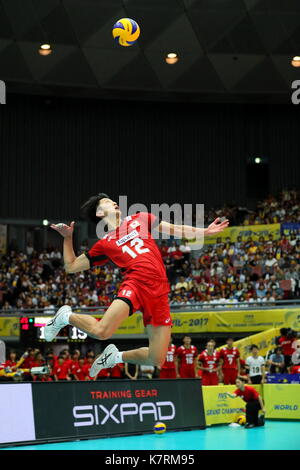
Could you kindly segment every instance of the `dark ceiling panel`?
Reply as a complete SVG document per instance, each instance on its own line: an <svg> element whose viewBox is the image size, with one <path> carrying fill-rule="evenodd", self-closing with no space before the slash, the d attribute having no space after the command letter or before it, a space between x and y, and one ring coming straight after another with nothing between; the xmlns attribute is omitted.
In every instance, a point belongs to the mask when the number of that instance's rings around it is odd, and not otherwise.
<svg viewBox="0 0 300 470"><path fill-rule="evenodd" d="M207 57L203 57L195 62L177 81L170 86L170 88L178 90L183 90L187 89L195 91L198 90L202 90L206 92L222 92L226 90L220 79L213 66Z"/></svg>
<svg viewBox="0 0 300 470"><path fill-rule="evenodd" d="M287 92L288 88L282 77L277 70L274 65L270 58L265 58L265 60L257 65L254 69L252 69L248 75L239 81L237 85L236 85L233 90L245 92L255 93L259 90L264 93L279 92Z"/></svg>
<svg viewBox="0 0 300 470"><path fill-rule="evenodd" d="M33 81L33 77L31 73L17 44L18 43L13 42L6 47L0 50L1 78L5 80L12 80L29 82Z"/></svg>
<svg viewBox="0 0 300 470"><path fill-rule="evenodd" d="M0 0L0 61L2 74L0 78L6 80L8 92L15 91L26 93L43 93L73 96L108 97L112 96L146 100L151 92L159 99L167 99L240 100L248 96L250 100L254 95L290 100L290 82L299 72L290 65L291 56L300 54L300 1L294 0L72 0ZM127 48L120 46L113 40L112 33L113 24L122 17L133 18L140 24L141 36L135 44ZM53 46L53 53L47 57L40 57L37 52L40 42L49 41ZM164 60L167 52L176 52L180 58L176 65L167 65Z"/></svg>

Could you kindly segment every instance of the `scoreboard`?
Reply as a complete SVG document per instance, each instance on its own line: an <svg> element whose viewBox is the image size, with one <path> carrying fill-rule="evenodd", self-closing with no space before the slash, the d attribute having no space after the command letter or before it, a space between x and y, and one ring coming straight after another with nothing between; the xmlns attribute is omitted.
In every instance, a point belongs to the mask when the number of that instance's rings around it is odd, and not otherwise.
<svg viewBox="0 0 300 470"><path fill-rule="evenodd" d="M21 342L25 344L29 344L33 342L45 342L44 330L47 322L51 317L20 317L20 338ZM78 329L74 326L68 325L61 330L58 335L54 340L55 341L78 342L85 342L89 336L86 333Z"/></svg>

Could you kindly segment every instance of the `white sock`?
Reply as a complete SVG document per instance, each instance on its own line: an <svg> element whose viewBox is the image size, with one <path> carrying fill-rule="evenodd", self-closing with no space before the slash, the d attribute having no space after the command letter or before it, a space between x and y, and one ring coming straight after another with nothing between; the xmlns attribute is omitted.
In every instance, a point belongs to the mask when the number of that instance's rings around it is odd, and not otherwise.
<svg viewBox="0 0 300 470"><path fill-rule="evenodd" d="M69 318L72 313L72 310L65 309L67 310L63 312L61 316L61 321L66 325L68 325L70 323Z"/></svg>
<svg viewBox="0 0 300 470"><path fill-rule="evenodd" d="M118 363L122 363L124 362L122 358L123 352L120 352L116 353L115 359L115 363L118 364Z"/></svg>

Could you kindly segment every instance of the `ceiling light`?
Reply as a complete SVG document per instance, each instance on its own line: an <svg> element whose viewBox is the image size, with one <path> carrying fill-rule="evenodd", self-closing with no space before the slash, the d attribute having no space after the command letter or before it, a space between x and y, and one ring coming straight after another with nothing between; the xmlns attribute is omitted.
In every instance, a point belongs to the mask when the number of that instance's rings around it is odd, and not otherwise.
<svg viewBox="0 0 300 470"><path fill-rule="evenodd" d="M255 159L255 163L259 164L260 162L261 164L261 158L257 157Z"/></svg>
<svg viewBox="0 0 300 470"><path fill-rule="evenodd" d="M39 49L39 54L43 56L46 56L52 53L52 49L50 44L42 44Z"/></svg>
<svg viewBox="0 0 300 470"><path fill-rule="evenodd" d="M165 61L169 64L174 64L178 61L178 57L176 53L168 53L165 59Z"/></svg>
<svg viewBox="0 0 300 470"><path fill-rule="evenodd" d="M294 56L291 62L292 66L296 67L300 67L300 56Z"/></svg>

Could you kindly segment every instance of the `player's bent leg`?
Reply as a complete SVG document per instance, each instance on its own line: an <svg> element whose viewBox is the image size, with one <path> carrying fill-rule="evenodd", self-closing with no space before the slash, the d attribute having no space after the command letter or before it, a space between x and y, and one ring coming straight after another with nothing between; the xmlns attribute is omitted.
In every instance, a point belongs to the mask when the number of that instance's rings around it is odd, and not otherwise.
<svg viewBox="0 0 300 470"><path fill-rule="evenodd" d="M88 334L88 335L100 340L105 340L110 338L118 328L123 321L128 317L130 308L128 304L121 300L117 299L112 302L112 303L100 321L98 321L93 317L89 315L75 314L70 315L70 324L74 326Z"/></svg>
<svg viewBox="0 0 300 470"><path fill-rule="evenodd" d="M160 366L164 363L167 352L171 334L171 326L159 326L155 327L152 325L148 325L146 329L149 339L149 348L141 348L133 350L122 352L122 358L123 362L144 365Z"/></svg>

